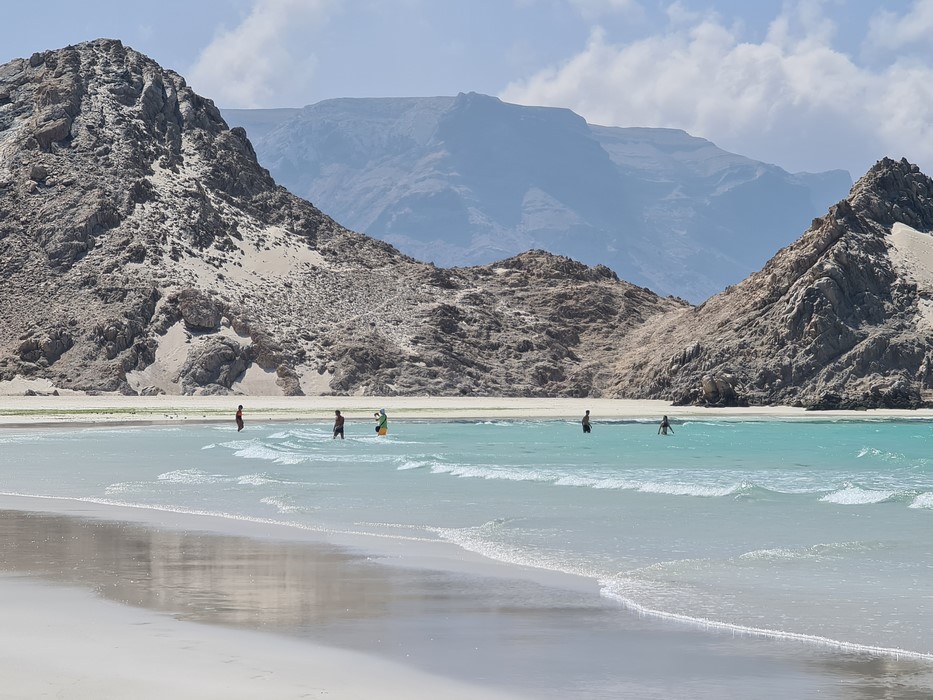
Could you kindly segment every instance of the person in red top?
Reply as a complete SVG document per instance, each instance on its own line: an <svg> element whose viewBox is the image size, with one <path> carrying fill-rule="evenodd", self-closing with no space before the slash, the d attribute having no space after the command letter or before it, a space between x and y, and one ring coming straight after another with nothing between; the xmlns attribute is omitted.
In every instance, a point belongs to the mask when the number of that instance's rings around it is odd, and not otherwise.
<svg viewBox="0 0 933 700"><path fill-rule="evenodd" d="M339 433L340 438L344 440L344 418L341 414L340 410L335 410L335 421L333 429L333 439L336 439Z"/></svg>
<svg viewBox="0 0 933 700"><path fill-rule="evenodd" d="M242 417L243 406L239 404L236 414L235 418L238 432L243 430L244 426L243 415Z"/></svg>

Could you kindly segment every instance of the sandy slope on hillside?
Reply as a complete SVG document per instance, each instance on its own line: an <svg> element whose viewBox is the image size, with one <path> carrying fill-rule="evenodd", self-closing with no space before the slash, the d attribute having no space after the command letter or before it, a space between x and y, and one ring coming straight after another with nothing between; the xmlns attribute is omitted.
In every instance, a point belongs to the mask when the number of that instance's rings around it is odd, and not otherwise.
<svg viewBox="0 0 933 700"><path fill-rule="evenodd" d="M919 326L928 332L933 333L933 293L933 236L916 230L902 223L895 223L888 238L892 246L890 252L891 259L906 275L911 280L916 283L920 297L918 301L920 315Z"/></svg>

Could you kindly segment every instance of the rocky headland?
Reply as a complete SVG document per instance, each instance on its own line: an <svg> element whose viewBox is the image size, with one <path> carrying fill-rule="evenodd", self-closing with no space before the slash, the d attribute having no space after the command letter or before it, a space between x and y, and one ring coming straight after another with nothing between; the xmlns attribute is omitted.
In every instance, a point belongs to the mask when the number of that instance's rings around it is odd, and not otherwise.
<svg viewBox="0 0 933 700"><path fill-rule="evenodd" d="M681 404L731 405L752 404L784 404L818 408L914 408L930 404L933 372L933 181L912 164L885 158L877 163L852 189L850 195L814 222L798 241L778 252L760 272L700 305L665 314L622 340L609 394L633 398L665 398Z"/></svg>
<svg viewBox="0 0 933 700"><path fill-rule="evenodd" d="M278 186L259 164L243 129L229 129L212 102L194 93L180 76L114 40L98 40L13 61L0 69L0 380L40 379L61 390L134 394L316 394L566 396L598 395L609 382L619 340L652 318L687 305L620 280L609 270L536 250L487 266L444 270L409 258L387 244L347 230L310 204Z"/></svg>
<svg viewBox="0 0 933 700"><path fill-rule="evenodd" d="M0 68L0 382L42 382L56 391L115 392L131 395L183 394L590 397L647 398L710 406L784 404L818 408L917 407L931 404L933 369L933 182L907 161L882 160L799 239L776 254L760 272L695 307L621 280L609 269L534 250L489 265L444 269L417 261L387 244L349 230L278 185L259 163L243 129L229 128L212 102L194 93L180 76L114 40L99 40L14 61Z"/></svg>

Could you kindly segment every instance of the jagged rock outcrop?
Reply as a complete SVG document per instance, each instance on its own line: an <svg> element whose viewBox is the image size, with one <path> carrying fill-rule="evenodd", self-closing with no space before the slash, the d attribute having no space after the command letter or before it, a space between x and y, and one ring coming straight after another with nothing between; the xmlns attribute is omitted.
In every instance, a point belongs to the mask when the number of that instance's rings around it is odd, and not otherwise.
<svg viewBox="0 0 933 700"><path fill-rule="evenodd" d="M242 128L229 129L212 102L195 94L181 77L114 40L98 40L17 60L0 67L0 381L20 376L46 379L63 389L133 393L306 393L564 395L600 395L619 340L654 316L686 305L619 280L611 272L538 251L484 267L444 270L408 258L386 244L349 231L279 186L259 164Z"/></svg>
<svg viewBox="0 0 933 700"><path fill-rule="evenodd" d="M908 162L883 159L855 184L848 198L835 205L796 242L775 255L761 271L697 307L674 312L628 335L622 343L611 391L618 396L672 399L676 402L716 405L791 403L815 408L916 407L930 403L933 377L933 181Z"/></svg>

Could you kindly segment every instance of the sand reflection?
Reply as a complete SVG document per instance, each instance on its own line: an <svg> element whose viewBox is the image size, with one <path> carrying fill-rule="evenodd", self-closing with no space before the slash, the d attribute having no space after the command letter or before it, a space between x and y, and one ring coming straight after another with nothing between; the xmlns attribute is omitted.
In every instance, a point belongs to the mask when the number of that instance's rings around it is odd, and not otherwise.
<svg viewBox="0 0 933 700"><path fill-rule="evenodd" d="M886 697L931 698L933 675L929 664L836 652L818 647L721 634L630 616L593 594L541 586L528 581L478 577L389 566L326 544L258 539L192 531L162 530L136 524L14 510L0 510L0 572L93 588L104 598L171 614L184 620L241 626L308 637L336 646L378 653L435 673L512 689L541 698L592 697L692 698L710 700L726 697L783 698L816 696L849 700Z"/></svg>
<svg viewBox="0 0 933 700"><path fill-rule="evenodd" d="M52 514L0 510L0 571L25 573L55 582L92 587L107 599L169 613L188 620L259 627L291 628L323 625L335 619L369 618L384 614L401 573L326 545L249 539L191 532L157 530L138 525L60 516Z"/></svg>

